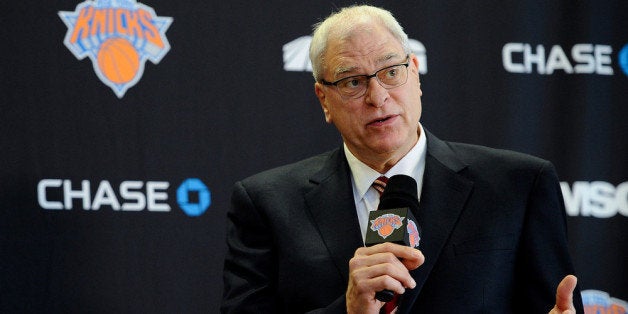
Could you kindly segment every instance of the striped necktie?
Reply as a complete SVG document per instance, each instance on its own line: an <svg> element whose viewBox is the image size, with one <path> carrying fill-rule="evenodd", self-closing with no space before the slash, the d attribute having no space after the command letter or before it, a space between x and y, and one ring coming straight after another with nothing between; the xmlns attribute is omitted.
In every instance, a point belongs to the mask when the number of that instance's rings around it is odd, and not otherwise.
<svg viewBox="0 0 628 314"><path fill-rule="evenodd" d="M372 186L378 191L380 198L386 186L388 179L388 178L384 176L381 176L375 180L372 185Z"/></svg>
<svg viewBox="0 0 628 314"><path fill-rule="evenodd" d="M385 304L380 311L380 313L388 314L393 312L397 307L397 304L399 299L399 295L395 293L393 299ZM375 180L372 185L374 189L378 192L380 197L383 193L387 183L388 179L388 178L384 176L381 176Z"/></svg>

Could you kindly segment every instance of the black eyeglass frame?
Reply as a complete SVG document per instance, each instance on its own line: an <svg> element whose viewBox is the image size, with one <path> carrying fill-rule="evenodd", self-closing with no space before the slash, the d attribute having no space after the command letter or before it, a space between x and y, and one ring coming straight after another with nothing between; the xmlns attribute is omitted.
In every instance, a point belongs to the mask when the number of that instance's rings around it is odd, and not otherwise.
<svg viewBox="0 0 628 314"><path fill-rule="evenodd" d="M410 56L409 53L406 57L406 62L389 66L383 68L378 70L372 74L368 75L366 74L349 76L349 77L342 78L333 82L326 81L325 79L321 79L319 82L324 85L329 86L335 86L340 94L344 96L351 97L340 92L337 86L339 82L349 79L357 77L366 77L367 81L374 77L376 78L379 84L383 87L387 89L391 89L403 85L407 80L407 75L405 82L399 85L388 87L384 86L377 76L377 74L388 69L395 67L402 66L402 65L408 68L410 61ZM360 97L359 95L354 97Z"/></svg>

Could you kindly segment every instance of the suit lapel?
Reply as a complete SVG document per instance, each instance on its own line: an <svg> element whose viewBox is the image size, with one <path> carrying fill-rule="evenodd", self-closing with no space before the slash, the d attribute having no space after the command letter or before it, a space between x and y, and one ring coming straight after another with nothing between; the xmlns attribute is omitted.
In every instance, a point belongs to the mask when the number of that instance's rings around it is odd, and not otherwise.
<svg viewBox="0 0 628 314"><path fill-rule="evenodd" d="M352 190L349 167L344 156L343 150L339 149L333 152L325 163L322 169L309 180L315 185L305 196L307 207L323 241L327 248L344 282L348 281L349 261L358 247L363 246Z"/></svg>
<svg viewBox="0 0 628 314"><path fill-rule="evenodd" d="M426 132L427 138L427 152L424 179L419 209L419 213L414 213L422 230L420 249L426 258L425 263L417 269L411 272L417 283L417 287L411 290L407 290L402 299L400 306L400 313L406 313L412 306L439 257L442 249L453 230L460 214L472 189L473 183L458 173L467 166L456 158L455 154L445 142Z"/></svg>
<svg viewBox="0 0 628 314"><path fill-rule="evenodd" d="M405 292L400 305L400 313L407 313L414 303L435 264L461 213L474 184L459 173L467 166L459 160L447 144L426 131L427 141L427 155L419 211L414 213L422 229L421 249L426 258L425 264L411 272L417 283L417 288ZM349 168L342 149L333 152L325 162L321 170L312 176L311 181L313 187L305 196L307 209L344 282L348 281L349 261L357 248L363 245L353 197Z"/></svg>

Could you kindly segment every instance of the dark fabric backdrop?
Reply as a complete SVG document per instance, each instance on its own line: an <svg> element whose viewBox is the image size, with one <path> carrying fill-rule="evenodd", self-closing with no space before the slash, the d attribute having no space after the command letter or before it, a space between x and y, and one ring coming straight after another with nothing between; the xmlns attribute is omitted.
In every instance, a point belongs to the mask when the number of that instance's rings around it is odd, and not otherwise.
<svg viewBox="0 0 628 314"><path fill-rule="evenodd" d="M341 142L334 127L326 124L314 92L306 56L311 26L334 10L353 1L149 1L140 3L121 1L13 1L0 3L2 89L0 107L0 312L217 312L222 292L222 261L225 249L225 217L233 182L257 172L337 147ZM422 59L423 125L443 139L516 150L551 160L557 168L567 202L570 246L582 288L597 296L607 293L616 305L628 299L628 279L624 272L628 259L628 45L628 2L621 0L557 1L511 0L450 1L422 0L418 1L369 1L392 11L413 40ZM84 25L84 56L78 56L63 42L76 25ZM78 13L89 6L105 15L89 24ZM113 37L125 38L130 46L106 41ZM149 13L142 18L132 14L134 9ZM107 82L107 77L124 81L117 85ZM136 76L128 83L129 68ZM602 305L599 297L589 308ZM140 57L133 64L133 50ZM185 208L197 210L194 217ZM191 177L201 184L189 184Z"/></svg>

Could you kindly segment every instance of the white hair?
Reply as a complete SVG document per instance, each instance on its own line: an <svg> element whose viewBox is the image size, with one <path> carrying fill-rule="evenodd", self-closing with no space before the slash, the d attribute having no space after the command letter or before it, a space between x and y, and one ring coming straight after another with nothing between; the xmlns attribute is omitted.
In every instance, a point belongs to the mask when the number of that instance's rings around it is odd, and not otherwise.
<svg viewBox="0 0 628 314"><path fill-rule="evenodd" d="M386 28L399 41L403 48L405 53L410 54L410 49L407 35L401 26L389 11L381 8L365 5L356 5L344 8L339 11L331 14L324 20L314 25L314 29L310 46L309 54L312 65L314 79L317 81L321 80L325 65L324 55L326 51L330 39L349 37L356 27L365 23L378 23Z"/></svg>

